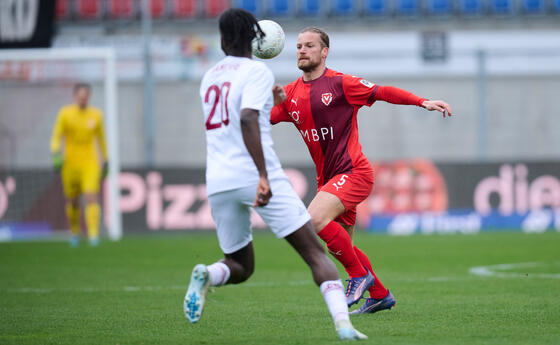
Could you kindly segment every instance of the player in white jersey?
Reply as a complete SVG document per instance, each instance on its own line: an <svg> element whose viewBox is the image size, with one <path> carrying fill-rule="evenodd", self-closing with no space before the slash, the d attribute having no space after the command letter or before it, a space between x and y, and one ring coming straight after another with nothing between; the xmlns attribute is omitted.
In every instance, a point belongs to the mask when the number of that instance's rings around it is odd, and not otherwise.
<svg viewBox="0 0 560 345"><path fill-rule="evenodd" d="M219 20L222 48L226 56L204 75L200 91L204 114L207 145L207 192L216 226L218 239L225 258L208 266L201 264L195 266L191 275L191 279L184 301L184 312L187 319L193 323L199 321L204 307L208 287L241 283L249 278L254 270L254 256L250 218L251 206L255 209L277 237L286 239L311 268L314 281L320 288L334 321L339 338L345 340L368 339L355 329L350 322L343 287L334 264L327 256L317 238L308 213L283 172L279 160L274 151L270 131L270 111L273 104L272 88L275 79L265 64L251 59L251 42L258 35L264 34L252 14L242 9L229 9L222 14Z"/></svg>

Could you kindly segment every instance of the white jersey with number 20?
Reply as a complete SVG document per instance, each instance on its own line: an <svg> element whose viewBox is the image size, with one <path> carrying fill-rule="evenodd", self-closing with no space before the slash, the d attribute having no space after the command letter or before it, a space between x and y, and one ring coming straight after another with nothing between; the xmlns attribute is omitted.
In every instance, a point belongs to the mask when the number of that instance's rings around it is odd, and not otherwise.
<svg viewBox="0 0 560 345"><path fill-rule="evenodd" d="M270 111L273 105L273 98L272 89L274 82L273 74L264 63L243 57L227 56L206 72L202 80L200 91L205 123L207 147L207 168L206 172L207 194L211 195L222 191L231 190L257 184L259 178L257 169L244 143L240 123L240 117L241 109L249 108L259 111L259 121L261 136L261 141L269 180L285 176L278 158L273 149L273 143L270 132Z"/></svg>

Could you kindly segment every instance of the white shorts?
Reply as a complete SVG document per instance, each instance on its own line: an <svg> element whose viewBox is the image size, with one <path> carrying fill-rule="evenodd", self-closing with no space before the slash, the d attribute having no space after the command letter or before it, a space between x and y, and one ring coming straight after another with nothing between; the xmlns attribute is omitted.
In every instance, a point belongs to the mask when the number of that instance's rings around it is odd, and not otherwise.
<svg viewBox="0 0 560 345"><path fill-rule="evenodd" d="M250 210L254 203L257 185L255 185L213 194L208 197L217 230L217 234L220 246L224 254L230 254L243 248L252 241L252 233L250 221ZM307 223L311 218L300 198L296 194L287 178L280 178L269 181L271 189L273 195L266 206L254 208L278 238L283 238L289 235Z"/></svg>

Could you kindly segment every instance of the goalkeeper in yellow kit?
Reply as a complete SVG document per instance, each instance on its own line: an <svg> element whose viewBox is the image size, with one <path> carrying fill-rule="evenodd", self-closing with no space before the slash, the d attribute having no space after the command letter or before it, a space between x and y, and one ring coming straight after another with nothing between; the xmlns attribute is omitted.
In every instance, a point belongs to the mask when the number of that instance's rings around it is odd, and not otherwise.
<svg viewBox="0 0 560 345"><path fill-rule="evenodd" d="M91 88L89 84L79 83L74 86L74 97L75 103L62 107L59 112L54 127L50 145L55 171L60 171L66 200L66 211L72 235L70 241L71 246L76 246L79 240L80 226L80 196L84 195L86 204L85 209L85 217L90 245L97 245L99 241L99 233L100 211L98 196L101 181L101 177L106 175L107 169L107 155L103 125L103 119L102 112L98 109L88 105ZM64 140L64 149L62 150L62 140Z"/></svg>

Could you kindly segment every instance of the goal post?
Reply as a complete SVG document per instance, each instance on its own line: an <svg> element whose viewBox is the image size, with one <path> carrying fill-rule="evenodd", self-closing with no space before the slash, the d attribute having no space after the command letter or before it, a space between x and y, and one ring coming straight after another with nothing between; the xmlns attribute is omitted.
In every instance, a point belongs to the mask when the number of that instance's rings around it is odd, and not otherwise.
<svg viewBox="0 0 560 345"><path fill-rule="evenodd" d="M37 49L20 49L0 50L0 65L12 64L27 63L31 65L36 61L40 64L52 62L73 63L87 61L92 61L102 69L102 76L85 73L80 73L75 77L71 77L62 73L61 79L69 80L84 81L90 77L95 78L101 77L103 90L103 109L109 160L109 170L107 178L106 201L105 210L109 210L108 235L111 240L119 240L122 236L122 221L119 206L119 192L118 181L120 172L119 137L117 105L118 100L117 93L116 56L114 48L93 48L59 48ZM40 81L58 79L57 72L46 73L38 66L36 71L32 68L28 72L30 78ZM3 77L0 73L0 83Z"/></svg>

